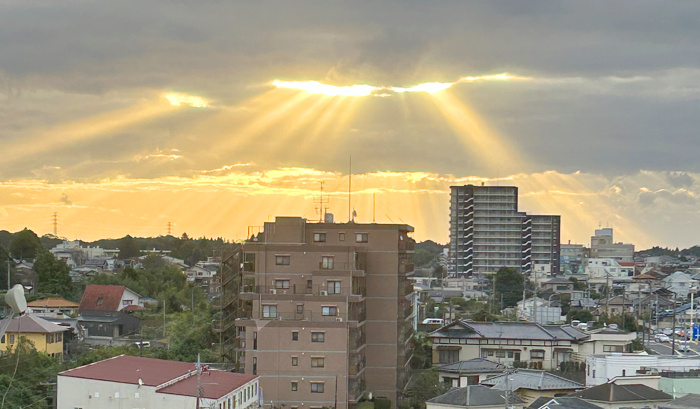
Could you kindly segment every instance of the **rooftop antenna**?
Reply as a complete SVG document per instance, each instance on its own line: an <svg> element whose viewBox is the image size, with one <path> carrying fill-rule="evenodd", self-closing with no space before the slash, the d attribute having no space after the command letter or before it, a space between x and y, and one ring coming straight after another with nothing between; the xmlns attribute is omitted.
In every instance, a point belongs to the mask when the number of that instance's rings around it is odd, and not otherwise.
<svg viewBox="0 0 700 409"><path fill-rule="evenodd" d="M348 220L351 221L353 220L352 213L351 195L352 189L352 157L350 154L349 161L349 174L348 195Z"/></svg>
<svg viewBox="0 0 700 409"><path fill-rule="evenodd" d="M314 202L319 206L315 208L318 213L319 211L319 223L324 222L325 214L328 206L323 206L329 203L329 198L324 198L323 193L323 189L324 181L320 181L320 198L314 198Z"/></svg>

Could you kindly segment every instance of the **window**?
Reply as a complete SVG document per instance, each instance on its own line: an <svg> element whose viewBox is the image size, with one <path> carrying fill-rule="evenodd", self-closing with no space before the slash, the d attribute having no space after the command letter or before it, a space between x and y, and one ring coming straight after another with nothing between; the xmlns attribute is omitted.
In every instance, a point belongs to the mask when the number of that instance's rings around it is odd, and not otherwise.
<svg viewBox="0 0 700 409"><path fill-rule="evenodd" d="M439 363L444 364L452 363L460 361L459 360L459 350L439 350Z"/></svg>
<svg viewBox="0 0 700 409"><path fill-rule="evenodd" d="M292 331L292 341L298 341L298 335L299 335L298 331Z"/></svg>
<svg viewBox="0 0 700 409"><path fill-rule="evenodd" d="M290 265L291 257L292 256L286 255L279 255L277 256L276 257L276 265Z"/></svg>
<svg viewBox="0 0 700 409"><path fill-rule="evenodd" d="M323 393L324 391L324 383L311 383L311 392L314 393Z"/></svg>
<svg viewBox="0 0 700 409"><path fill-rule="evenodd" d="M344 232L340 232L339 235L339 241L344 241L345 239L345 234Z"/></svg>
<svg viewBox="0 0 700 409"><path fill-rule="evenodd" d="M132 305L133 301L134 300L122 300L122 304L125 306L130 305Z"/></svg>
<svg viewBox="0 0 700 409"><path fill-rule="evenodd" d="M514 352L512 351L507 351L507 357L512 359L513 357L514 359Z"/></svg>
<svg viewBox="0 0 700 409"><path fill-rule="evenodd" d="M311 335L311 341L314 342L325 342L325 333L321 332L312 332Z"/></svg>
<svg viewBox="0 0 700 409"><path fill-rule="evenodd" d="M499 358L505 358L506 355L504 350L499 350L497 351L496 352L496 357Z"/></svg>
<svg viewBox="0 0 700 409"><path fill-rule="evenodd" d="M12 334L9 337L9 342L10 344L14 344L15 342L15 336L16 335Z"/></svg>
<svg viewBox="0 0 700 409"><path fill-rule="evenodd" d="M327 282L328 294L341 294L341 281L329 281Z"/></svg>
<svg viewBox="0 0 700 409"><path fill-rule="evenodd" d="M530 355L532 360L544 360L545 358L545 351L543 350L531 350Z"/></svg>
<svg viewBox="0 0 700 409"><path fill-rule="evenodd" d="M322 256L321 269L327 270L331 270L334 269L334 257L332 256Z"/></svg>
<svg viewBox="0 0 700 409"><path fill-rule="evenodd" d="M317 368L321 368L325 366L325 358L323 357L312 357L311 360L311 367Z"/></svg>
<svg viewBox="0 0 700 409"><path fill-rule="evenodd" d="M368 241L368 233L356 233L356 239L355 239L357 243L367 243Z"/></svg>
<svg viewBox="0 0 700 409"><path fill-rule="evenodd" d="M316 242L326 242L326 233L314 233L313 238L315 243Z"/></svg>
<svg viewBox="0 0 700 409"><path fill-rule="evenodd" d="M291 358L291 362L292 366L298 366L298 357L294 356L292 357Z"/></svg>
<svg viewBox="0 0 700 409"><path fill-rule="evenodd" d="M277 305L263 305L263 318L277 318Z"/></svg>
<svg viewBox="0 0 700 409"><path fill-rule="evenodd" d="M99 297L97 300L96 304L98 305L102 305L103 301L104 301L103 298L104 297Z"/></svg>
<svg viewBox="0 0 700 409"><path fill-rule="evenodd" d="M46 341L46 343L49 344L54 343L54 335L52 334L47 334L45 335Z"/></svg>
<svg viewBox="0 0 700 409"><path fill-rule="evenodd" d="M297 314L303 314L304 310L304 308L303 304L297 304L296 306L296 310Z"/></svg>
<svg viewBox="0 0 700 409"><path fill-rule="evenodd" d="M278 289L289 289L290 287L290 280L275 280L275 288Z"/></svg>
<svg viewBox="0 0 700 409"><path fill-rule="evenodd" d="M322 315L325 316L336 316L338 315L337 306L322 306Z"/></svg>
<svg viewBox="0 0 700 409"><path fill-rule="evenodd" d="M291 390L293 391L297 391L298 389L298 382L296 381L292 381L291 384Z"/></svg>
<svg viewBox="0 0 700 409"><path fill-rule="evenodd" d="M257 357L253 357L253 375L257 375Z"/></svg>
<svg viewBox="0 0 700 409"><path fill-rule="evenodd" d="M624 352L624 346L620 345L604 345L604 352Z"/></svg>

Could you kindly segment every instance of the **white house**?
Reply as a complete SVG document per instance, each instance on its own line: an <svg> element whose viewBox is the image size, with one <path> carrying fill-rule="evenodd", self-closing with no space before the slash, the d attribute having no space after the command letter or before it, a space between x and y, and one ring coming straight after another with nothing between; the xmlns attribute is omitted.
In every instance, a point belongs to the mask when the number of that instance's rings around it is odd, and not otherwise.
<svg viewBox="0 0 700 409"><path fill-rule="evenodd" d="M676 271L676 272L668 276L662 280L663 286L670 291L676 294L680 298L685 299L689 297L690 289L694 286L695 282L689 275L685 273L680 271Z"/></svg>
<svg viewBox="0 0 700 409"><path fill-rule="evenodd" d="M57 409L146 408L195 408L197 397L198 372L196 364L124 355L114 357L59 373L57 380ZM199 371L199 383L201 387L199 407L212 409L227 408L236 409L257 408L260 402L261 392L258 382L258 376L205 369Z"/></svg>
<svg viewBox="0 0 700 409"><path fill-rule="evenodd" d="M598 354L588 355L586 361L586 384L588 387L603 384L614 378L619 377L633 376L638 374L638 371L645 373L651 372L668 371L686 372L692 369L700 369L700 356L686 356L682 357L662 355L630 354L612 353L614 354Z"/></svg>
<svg viewBox="0 0 700 409"><path fill-rule="evenodd" d="M635 267L634 263L626 262L619 262L612 258L589 258L586 267L585 272L591 279L605 279L609 278L611 279L625 277L634 277Z"/></svg>

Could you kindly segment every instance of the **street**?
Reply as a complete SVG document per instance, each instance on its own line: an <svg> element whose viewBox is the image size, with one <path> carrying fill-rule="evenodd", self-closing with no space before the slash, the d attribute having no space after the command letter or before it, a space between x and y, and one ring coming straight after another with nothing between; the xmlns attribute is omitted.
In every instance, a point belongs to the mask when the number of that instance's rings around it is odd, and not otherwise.
<svg viewBox="0 0 700 409"><path fill-rule="evenodd" d="M661 355L671 355L672 351L672 342L658 342L651 340L646 345L649 349ZM681 352L678 350L680 346L680 340L676 338L676 356L695 356L700 355L700 346L697 341L688 341L688 345L690 348L690 350L686 352Z"/></svg>

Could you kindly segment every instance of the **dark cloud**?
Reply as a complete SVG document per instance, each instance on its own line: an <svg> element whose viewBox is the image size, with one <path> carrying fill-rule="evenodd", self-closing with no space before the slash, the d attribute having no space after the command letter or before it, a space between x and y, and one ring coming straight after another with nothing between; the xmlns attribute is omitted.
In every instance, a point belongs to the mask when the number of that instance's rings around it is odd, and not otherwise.
<svg viewBox="0 0 700 409"><path fill-rule="evenodd" d="M694 182L692 177L688 173L684 172L670 172L667 177L667 179L674 187L679 188L688 187L692 186Z"/></svg>
<svg viewBox="0 0 700 409"><path fill-rule="evenodd" d="M73 203L69 198L67 194L65 193L63 193L60 198L60 201L67 205L72 205Z"/></svg>

